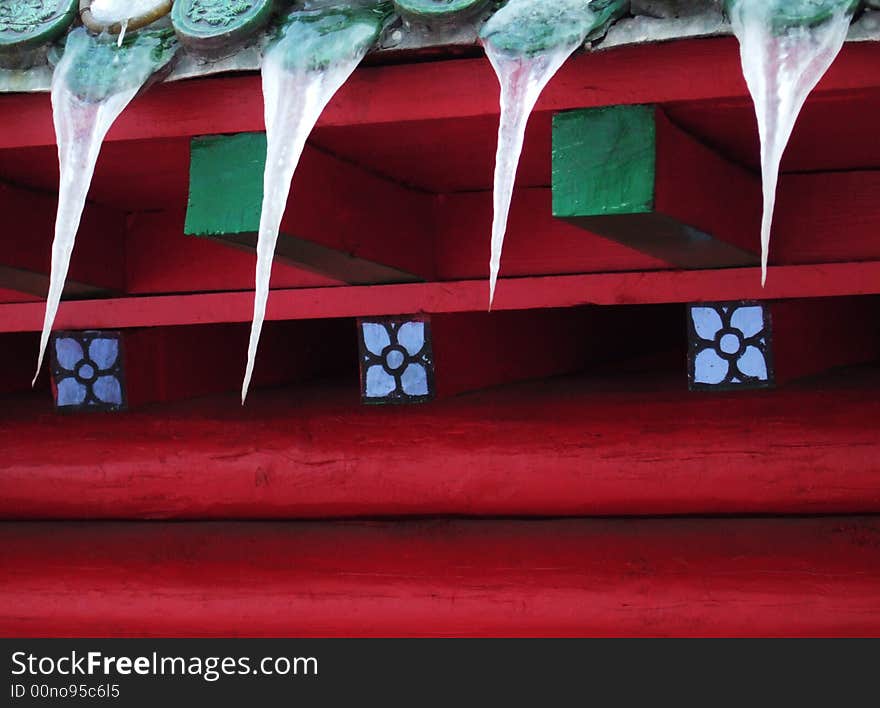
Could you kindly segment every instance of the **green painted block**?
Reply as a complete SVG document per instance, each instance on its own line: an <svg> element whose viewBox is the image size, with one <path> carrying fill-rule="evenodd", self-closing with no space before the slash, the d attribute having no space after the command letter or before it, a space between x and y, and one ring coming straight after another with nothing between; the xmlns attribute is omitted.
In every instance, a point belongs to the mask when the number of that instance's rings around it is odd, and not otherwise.
<svg viewBox="0 0 880 708"><path fill-rule="evenodd" d="M759 216L760 184L748 171L725 160L676 127L655 106L643 105L580 110L557 114L553 122L552 177L553 215L567 222L683 268L731 267L754 264L756 256L748 246L749 215ZM740 200L737 213L727 213L714 201L729 188ZM707 202L718 208L706 208Z"/></svg>
<svg viewBox="0 0 880 708"><path fill-rule="evenodd" d="M553 213L555 217L566 218L652 213L654 204L656 153L655 107L651 106L615 106L604 108L570 111L555 115L553 121L552 175Z"/></svg>
<svg viewBox="0 0 880 708"><path fill-rule="evenodd" d="M266 133L243 133L229 136L210 136L194 138L191 143L190 188L184 233L191 235L210 236L258 232L263 190L263 177L266 155Z"/></svg>

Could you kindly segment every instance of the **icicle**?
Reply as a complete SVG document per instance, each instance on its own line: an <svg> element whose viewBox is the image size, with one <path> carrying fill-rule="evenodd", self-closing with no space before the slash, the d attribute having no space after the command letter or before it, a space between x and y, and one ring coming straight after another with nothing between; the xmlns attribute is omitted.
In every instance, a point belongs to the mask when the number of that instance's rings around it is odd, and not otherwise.
<svg viewBox="0 0 880 708"><path fill-rule="evenodd" d="M292 180L307 139L328 102L349 77L378 37L386 15L386 10L329 9L313 12L293 12L279 40L268 48L263 58L262 71L267 147L262 206L258 237L254 311L249 343L247 365L241 391L242 405L245 401L252 375L268 297L270 276L276 243Z"/></svg>
<svg viewBox="0 0 880 708"><path fill-rule="evenodd" d="M541 92L574 49L566 48L534 57L510 57L487 43L485 48L488 57L501 83L501 113L495 162L490 267L490 288L489 305L491 310L498 275L500 270L500 262L516 174L523 146L527 122Z"/></svg>
<svg viewBox="0 0 880 708"><path fill-rule="evenodd" d="M501 85L500 118L494 177L494 210L491 243L489 308L493 302L516 173L523 146L526 125L541 92L570 55L583 44L589 33L607 21L607 13L616 3L600 0L605 15L596 14L590 7L590 0L512 0L491 17L480 34L485 50Z"/></svg>
<svg viewBox="0 0 880 708"><path fill-rule="evenodd" d="M124 19L120 24L120 32L117 38L117 47L121 47L123 43L128 26L128 19Z"/></svg>
<svg viewBox="0 0 880 708"><path fill-rule="evenodd" d="M169 60L171 55L164 51L162 40L153 35L142 35L135 42L121 50L105 38L95 38L81 28L71 32L67 39L64 53L53 74L51 97L60 168L60 183L51 262L50 285L41 336L37 367L33 384L38 377L68 271L72 250L102 142L111 125L157 68Z"/></svg>
<svg viewBox="0 0 880 708"><path fill-rule="evenodd" d="M755 108L761 144L761 164L764 202L761 231L761 247L762 285L766 283L770 236L781 160L799 114L809 94L818 83L842 48L856 3L851 0L811 0L811 4L784 2L777 0L728 0L728 12L734 32L739 40L742 68ZM813 19L798 17L795 13L799 11L813 13Z"/></svg>

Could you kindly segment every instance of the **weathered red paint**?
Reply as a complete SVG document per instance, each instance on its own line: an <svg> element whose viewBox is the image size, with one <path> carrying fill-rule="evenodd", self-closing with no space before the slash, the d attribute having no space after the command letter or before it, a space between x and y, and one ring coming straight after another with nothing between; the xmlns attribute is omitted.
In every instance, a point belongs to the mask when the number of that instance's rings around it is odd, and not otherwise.
<svg viewBox="0 0 880 708"><path fill-rule="evenodd" d="M428 522L385 524L279 523L171 524L163 523L19 524L0 526L0 634L7 636L602 636L779 636L878 635L880 625L880 524L871 518L814 519Z"/></svg>
<svg viewBox="0 0 880 708"><path fill-rule="evenodd" d="M543 381L437 401L426 406L361 407L355 382L256 393L242 409L235 395L113 416L55 416L22 400L4 410L0 433L4 450L0 465L0 517L5 518L272 518L422 515L618 515L798 513L880 513L880 455L878 377L874 372L853 370L777 390L720 394L687 393L682 354L679 371L662 381L633 368L632 373ZM656 360L644 365L649 369L664 365Z"/></svg>

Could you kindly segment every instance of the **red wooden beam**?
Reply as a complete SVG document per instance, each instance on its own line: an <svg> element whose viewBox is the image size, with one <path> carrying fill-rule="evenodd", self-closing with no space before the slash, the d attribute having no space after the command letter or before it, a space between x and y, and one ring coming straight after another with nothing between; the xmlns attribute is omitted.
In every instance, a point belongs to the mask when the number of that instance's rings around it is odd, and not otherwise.
<svg viewBox="0 0 880 708"><path fill-rule="evenodd" d="M139 295L152 293L245 290L253 289L256 258L254 253L222 246L207 240L184 235L185 212L181 209L156 212L139 212L131 215L125 241L127 292ZM331 285L340 285L338 281L294 267L280 259L275 259L272 270L271 285L277 288L313 288Z"/></svg>
<svg viewBox="0 0 880 708"><path fill-rule="evenodd" d="M508 277L613 271L644 271L670 268L668 263L560 220L552 217L551 192L549 188L518 188L514 193L502 260L502 275ZM444 280L488 278L493 197L491 191L437 195L432 220L435 225L435 258L438 278Z"/></svg>
<svg viewBox="0 0 880 708"><path fill-rule="evenodd" d="M678 371L663 383L638 372L538 382L402 408L360 406L354 380L342 388L321 386L256 393L243 409L235 396L110 416L48 416L48 400L37 410L9 398L0 409L0 439L4 440L0 471L0 519L179 518L188 519L330 517L414 515L616 515L804 513L880 513L879 377L851 370L845 375L768 391L717 394L687 393L683 352Z"/></svg>
<svg viewBox="0 0 880 708"><path fill-rule="evenodd" d="M643 304L751 299L780 299L875 294L880 293L880 262L770 267L767 288L761 288L759 270L752 268L713 270L616 273L508 279L501 281L493 308L498 311L583 305ZM274 290L268 306L266 320L310 319L424 312L431 313L485 311L489 291L486 280L392 285ZM254 295L250 292L235 292L103 299L62 303L55 327L69 329L130 327L251 321ZM40 331L44 304L25 302L0 304L0 332Z"/></svg>
<svg viewBox="0 0 880 708"><path fill-rule="evenodd" d="M45 297L48 287L48 277L57 200L52 196L0 182L0 207L7 216L4 231L0 238L0 287ZM123 293L125 278L123 251L125 224L125 213L90 204L84 210L75 248L71 261L65 294L69 296L95 296L99 291Z"/></svg>
<svg viewBox="0 0 880 708"><path fill-rule="evenodd" d="M583 307L579 308L438 314L431 317L436 393L442 397L512 382L556 376L585 370L609 361L623 361L637 354L654 354L670 346L681 345L681 313L678 308L612 308Z"/></svg>
<svg viewBox="0 0 880 708"><path fill-rule="evenodd" d="M718 154L672 123L658 106L616 106L558 113L553 120L553 214L557 217L683 268L711 268L755 265L758 261L753 234L759 230L761 182L750 172Z"/></svg>
<svg viewBox="0 0 880 708"><path fill-rule="evenodd" d="M45 299L49 290L50 277L47 273L37 272L0 264L0 285L6 290L20 294L34 296L34 298ZM65 299L79 297L99 297L107 293L102 288L67 279L61 296Z"/></svg>
<svg viewBox="0 0 880 708"><path fill-rule="evenodd" d="M631 103L659 103L747 96L736 41L729 37L630 46L580 55L568 62L543 93L537 110L555 110ZM366 67L358 70L329 105L319 126L352 125L490 115L498 114L498 83L486 59L468 59L405 65ZM264 129L259 76L244 75L170 83L157 86L138 98L113 126L108 137L110 141L255 131ZM0 97L0 120L17 127L0 135L0 148L55 144L47 94L17 94ZM848 43L814 94L878 86L880 80L873 69L880 60L880 47L876 42Z"/></svg>
<svg viewBox="0 0 880 708"><path fill-rule="evenodd" d="M433 275L433 227L428 215L433 204L433 196L403 186L308 146L303 153L282 223L276 256L310 271L345 282L368 282L371 274L375 282L406 282L430 279ZM231 234L225 237L255 249L259 207L255 205L250 217L255 231L237 239ZM262 182L262 171L242 170L244 177ZM234 193L226 196L230 200L237 198Z"/></svg>
<svg viewBox="0 0 880 708"><path fill-rule="evenodd" d="M378 259L395 250L411 262L405 264L420 273L435 267L438 280L476 279L487 275L492 203L492 192L473 192L435 196L409 202L399 215L399 228L390 229L376 217L376 204L398 203L384 200L364 201L354 192L347 192L353 204L345 209L355 227L341 228L335 235L321 232L320 219L333 206L313 194L309 186L317 173L304 173L303 189L294 188L287 223L308 227L308 235L345 249ZM771 247L771 262L775 265L880 260L880 239L876 238L880 217L873 195L880 189L880 176L876 171L783 175ZM252 289L254 281L254 256L183 235L183 211L136 213L130 218L125 246L127 291L133 294L150 294ZM514 195L502 266L506 277L624 271L650 271L670 268L667 263L552 217L549 188L519 188ZM298 288L340 284L330 279L292 267L277 256L272 279L274 288ZM728 212L725 200L701 201L702 208L715 209L719 218ZM758 231L745 229L743 238L758 241ZM308 204L325 204L309 216ZM74 258L81 258L78 244Z"/></svg>
<svg viewBox="0 0 880 708"><path fill-rule="evenodd" d="M796 519L489 522L435 522L384 524L7 524L0 528L0 633L4 636L253 636L876 636L880 631L880 524L871 518Z"/></svg>
<svg viewBox="0 0 880 708"><path fill-rule="evenodd" d="M776 382L780 384L841 366L878 360L880 356L880 311L877 298L869 297L847 298L837 298L781 301L768 304L772 322L772 347Z"/></svg>
<svg viewBox="0 0 880 708"><path fill-rule="evenodd" d="M880 189L880 171L852 169L838 172L820 172L782 175L770 247L770 263L798 263L880 259L880 240L877 236L880 225L880 205L874 197Z"/></svg>
<svg viewBox="0 0 880 708"><path fill-rule="evenodd" d="M770 262L776 265L880 260L880 207L874 197L880 190L880 170L853 171L782 175L771 243ZM502 263L502 275L510 276L668 269L669 263L552 217L550 189L519 187L514 194ZM489 257L489 232L492 216L492 193L483 191L438 196L433 219L436 225L435 252L439 279L465 279L485 276ZM759 229L755 226L761 207L729 179L727 192L720 189L680 205L677 215L684 223L728 221L737 227L725 233L736 233L738 246L759 248ZM663 181L667 189L674 180ZM671 202L668 192L664 199Z"/></svg>
<svg viewBox="0 0 880 708"><path fill-rule="evenodd" d="M30 391L39 344L39 339L36 333L18 333L4 335L0 344L0 392L5 393ZM49 389L49 376L44 373L38 378L36 385L38 390L43 391ZM7 399L9 406L16 406L16 399ZM51 395L47 391L45 400L50 400ZM48 360L44 366L44 372L48 367Z"/></svg>
<svg viewBox="0 0 880 708"><path fill-rule="evenodd" d="M133 408L147 403L183 400L215 393L239 390L243 369L247 356L247 327L237 324L216 324L198 327L155 327L123 331L123 340L126 398L128 407ZM273 386L346 372L354 373L356 364L354 355L345 344L351 336L350 322L336 320L314 320L310 321L269 323L261 343L253 380L254 388Z"/></svg>

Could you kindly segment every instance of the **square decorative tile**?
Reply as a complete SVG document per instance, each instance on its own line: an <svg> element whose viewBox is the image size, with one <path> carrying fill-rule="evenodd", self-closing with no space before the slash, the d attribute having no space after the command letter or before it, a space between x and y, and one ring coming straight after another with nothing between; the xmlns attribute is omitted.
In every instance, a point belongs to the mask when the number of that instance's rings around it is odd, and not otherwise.
<svg viewBox="0 0 880 708"><path fill-rule="evenodd" d="M94 411L113 411L125 408L125 385L124 380L122 342L120 333L115 331L61 331L53 333L50 342L52 384L56 409L67 411L87 410Z"/></svg>
<svg viewBox="0 0 880 708"><path fill-rule="evenodd" d="M773 387L774 383L771 322L768 308L760 302L733 302L692 304L687 307L689 347L688 368L689 386L691 390L735 390Z"/></svg>
<svg viewBox="0 0 880 708"><path fill-rule="evenodd" d="M379 318L358 320L358 333L360 362L361 396L364 403L421 403L434 397L434 376L430 321L426 318L409 318Z"/></svg>

